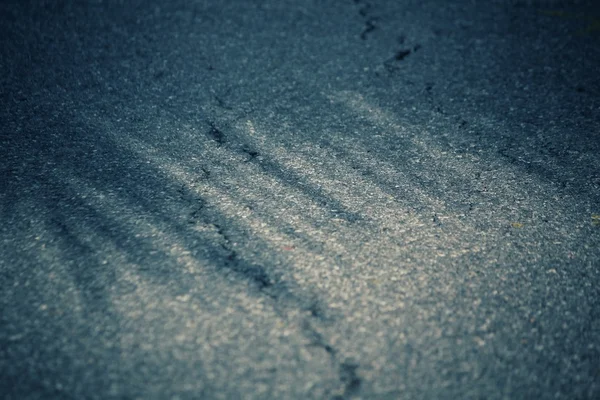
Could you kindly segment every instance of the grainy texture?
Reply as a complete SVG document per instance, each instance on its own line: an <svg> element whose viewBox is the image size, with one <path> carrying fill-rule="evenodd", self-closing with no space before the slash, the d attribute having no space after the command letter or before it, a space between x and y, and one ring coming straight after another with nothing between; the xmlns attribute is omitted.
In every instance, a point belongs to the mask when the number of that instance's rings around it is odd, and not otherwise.
<svg viewBox="0 0 600 400"><path fill-rule="evenodd" d="M600 399L600 73L600 8L597 1L268 0L76 1L3 1L0 7L0 392L3 399L440 399Z"/></svg>

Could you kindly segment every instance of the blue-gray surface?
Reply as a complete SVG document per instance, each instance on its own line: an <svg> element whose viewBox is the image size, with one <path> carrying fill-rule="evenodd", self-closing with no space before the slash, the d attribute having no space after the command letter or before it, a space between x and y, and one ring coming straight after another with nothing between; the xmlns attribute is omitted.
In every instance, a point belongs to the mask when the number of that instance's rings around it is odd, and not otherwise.
<svg viewBox="0 0 600 400"><path fill-rule="evenodd" d="M12 1L0 3L0 388L3 399L255 399L461 399L600 398L600 4L596 1L271 0L109 1Z"/></svg>

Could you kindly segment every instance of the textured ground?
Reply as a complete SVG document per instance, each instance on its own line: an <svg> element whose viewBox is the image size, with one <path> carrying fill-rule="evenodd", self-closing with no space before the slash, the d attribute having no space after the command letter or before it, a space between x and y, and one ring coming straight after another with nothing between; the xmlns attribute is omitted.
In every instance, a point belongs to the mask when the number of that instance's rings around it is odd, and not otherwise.
<svg viewBox="0 0 600 400"><path fill-rule="evenodd" d="M0 392L5 399L353 399L590 399L600 398L600 7L596 1L271 0L109 1L14 1L0 3Z"/></svg>

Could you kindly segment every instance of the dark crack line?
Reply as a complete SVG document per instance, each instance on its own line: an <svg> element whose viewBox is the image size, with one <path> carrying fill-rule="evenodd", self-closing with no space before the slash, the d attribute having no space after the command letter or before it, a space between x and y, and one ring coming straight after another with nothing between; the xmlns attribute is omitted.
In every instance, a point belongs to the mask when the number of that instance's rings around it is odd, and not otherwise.
<svg viewBox="0 0 600 400"><path fill-rule="evenodd" d="M397 64L402 61L406 59L410 55L418 51L422 47L418 44L413 47L401 49L395 52L394 56L388 59L383 63L386 69L390 72L392 72L398 69Z"/></svg>
<svg viewBox="0 0 600 400"><path fill-rule="evenodd" d="M248 263L239 258L237 251L233 247L233 243L231 238L221 225L214 223L211 224L216 228L217 232L222 238L224 242L221 246L226 252L225 266L233 271L237 272L257 285L258 289L261 290L272 287L274 283L270 276L262 266Z"/></svg>
<svg viewBox="0 0 600 400"><path fill-rule="evenodd" d="M233 240L224 228L206 215L206 203L204 199L197 197L189 200L185 186L183 186L177 190L182 200L196 205L188 215L188 223L193 225L200 223L213 227L222 240L221 247L225 253L224 259L222 265L234 272L239 274L245 278L256 284L257 288L262 291L273 286L275 281L268 274L263 266L249 263L239 258L237 251L233 247ZM205 179L211 175L207 169L201 168Z"/></svg>
<svg viewBox="0 0 600 400"><path fill-rule="evenodd" d="M309 346L316 347L321 349L331 356L332 362L335 362L338 351L330 345L316 329L314 329L309 320L305 320L303 324L303 329L305 336L310 340Z"/></svg>
<svg viewBox="0 0 600 400"><path fill-rule="evenodd" d="M219 107L223 108L227 110L232 110L233 108L228 105L222 98L216 95L214 95L214 99L215 99Z"/></svg>
<svg viewBox="0 0 600 400"><path fill-rule="evenodd" d="M361 387L362 380L357 371L360 365L347 360L339 361L341 352L329 343L327 339L313 327L313 323L328 324L333 323L333 319L327 315L327 311L320 302L315 299L309 301L292 293L286 288L286 284L272 278L263 266L245 261L234 247L234 240L223 225L206 214L207 210L205 199L200 198L190 199L183 187L178 190L182 200L197 203L196 208L189 214L191 223L202 223L213 228L221 239L220 246L224 253L220 267L227 269L249 281L256 287L259 292L273 300L275 309L279 309L282 314L287 314L286 310L300 309L308 313L302 321L302 333L309 341L308 346L319 348L327 354L334 368L338 371L339 382L340 386L336 390L337 394L333 399L345 399L353 396L358 393ZM203 173L208 176L208 172L202 169Z"/></svg>
<svg viewBox="0 0 600 400"><path fill-rule="evenodd" d="M216 144L222 145L226 143L226 138L224 134L212 121L208 121L209 129L208 133L207 131L207 136L211 139L218 143Z"/></svg>
<svg viewBox="0 0 600 400"><path fill-rule="evenodd" d="M358 373L359 365L343 358L340 350L335 348L312 324L331 324L335 321L328 313L324 305L312 296L299 296L289 289L287 283L269 273L266 268L262 265L245 260L236 249L235 239L224 224L223 218L216 216L211 216L206 200L190 192L187 187L183 186L177 189L181 200L191 205L191 211L188 215L188 224L202 224L213 229L220 239L218 255L222 258L216 267L228 270L249 282L263 295L273 300L273 308L283 316L289 314L290 310L300 310L306 313L302 320L302 327L301 332L308 340L308 345L321 349L329 358L332 366L337 372L339 385L335 389L336 399L344 399L354 396L360 391L362 380ZM277 166L262 162L258 151L245 144L240 151L248 155L247 162L252 161L267 169L267 173L273 173ZM220 144L227 145L226 137L216 126L213 122L209 122L210 129L209 135ZM213 179L209 170L201 166L197 180Z"/></svg>
<svg viewBox="0 0 600 400"><path fill-rule="evenodd" d="M359 391L362 384L362 380L357 372L359 365L351 361L345 361L340 364L339 369L340 380L343 385L344 383L344 394L341 398L346 398L351 397Z"/></svg>
<svg viewBox="0 0 600 400"><path fill-rule="evenodd" d="M210 129L207 135L214 140L220 145L227 146L231 151L240 152L247 155L246 162L252 162L267 174L276 178L285 184L301 190L324 207L328 207L331 218L340 218L352 223L362 220L362 217L358 214L347 210L337 201L325 195L320 187L311 186L307 187L300 175L298 175L292 171L286 170L274 162L262 158L257 150L244 143L241 147L234 146L228 142L224 133L216 127L215 123L208 121ZM207 170L203 168L207 179L209 175Z"/></svg>
<svg viewBox="0 0 600 400"><path fill-rule="evenodd" d="M359 9L358 12L361 17L365 18L364 27L360 35L361 40L366 40L369 34L377 29L377 25L375 23L378 18L370 16L370 11L372 7L371 3L362 3L362 5ZM358 5L361 4L362 0L355 0L354 3Z"/></svg>
<svg viewBox="0 0 600 400"><path fill-rule="evenodd" d="M225 266L233 271L234 271L249 279L257 286L258 290L262 292L266 289L270 288L275 284L263 266L250 264L245 262L238 257L238 253L227 244L221 245L228 253L225 263ZM271 293L265 293L270 297L276 300L277 296Z"/></svg>
<svg viewBox="0 0 600 400"><path fill-rule="evenodd" d="M250 148L251 147L245 146L242 148L242 152L243 152L249 156L249 158L245 161L248 162L252 161L255 159L259 156L259 152Z"/></svg>
<svg viewBox="0 0 600 400"><path fill-rule="evenodd" d="M221 95L219 95L213 91L212 90L213 97L216 101L218 106L224 109L229 110L233 110L233 107L229 105L225 98L228 97L232 90L231 86Z"/></svg>
<svg viewBox="0 0 600 400"><path fill-rule="evenodd" d="M359 10L359 14L364 17L366 17L367 16L369 11L371 8L371 4L369 3L365 3Z"/></svg>
<svg viewBox="0 0 600 400"><path fill-rule="evenodd" d="M377 20L377 18L373 17L368 19L365 23L365 27L362 32L361 31L360 37L362 40L366 40L368 35L372 32L378 28L375 24Z"/></svg>
<svg viewBox="0 0 600 400"><path fill-rule="evenodd" d="M355 395L359 392L362 385L362 379L358 373L359 364L350 360L339 361L340 351L329 344L323 336L312 326L308 320L305 319L303 327L306 337L310 340L309 346L320 348L328 354L333 365L337 367L342 394L335 395L331 400L341 400L346 399Z"/></svg>

